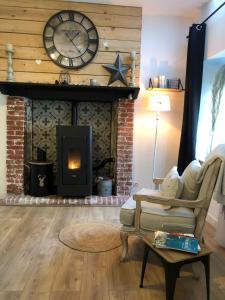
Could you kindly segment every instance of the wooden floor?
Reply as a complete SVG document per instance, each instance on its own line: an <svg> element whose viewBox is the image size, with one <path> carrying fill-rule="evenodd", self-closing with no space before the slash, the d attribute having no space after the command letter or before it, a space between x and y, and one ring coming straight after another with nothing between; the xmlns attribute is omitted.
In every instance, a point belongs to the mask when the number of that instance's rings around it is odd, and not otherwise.
<svg viewBox="0 0 225 300"><path fill-rule="evenodd" d="M161 264L156 257L150 257L151 263L147 265L144 289L139 289L139 283L143 245L139 239L133 238L130 242L130 260L125 263L120 263L120 256L121 248L116 249L108 252L95 254L79 252L68 248L58 241L58 233L65 225L79 221L104 220L119 223L119 208L113 207L17 207L0 207L0 300L11 300L17 299L64 300L71 299L80 300L139 300L148 299L155 300L165 299L164 272ZM213 254L211 261L211 300L225 300L225 250L217 246L214 240L214 230L208 226L206 232L206 239L219 255ZM201 279L197 280L193 278L189 268L182 270L181 278L177 280L175 299L197 299L202 300L206 299L205 290L204 274L201 267Z"/></svg>

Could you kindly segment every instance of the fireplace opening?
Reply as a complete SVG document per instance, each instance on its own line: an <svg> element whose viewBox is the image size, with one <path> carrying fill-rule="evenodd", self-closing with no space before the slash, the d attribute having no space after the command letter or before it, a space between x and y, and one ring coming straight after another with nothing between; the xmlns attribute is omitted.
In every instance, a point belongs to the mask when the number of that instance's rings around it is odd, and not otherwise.
<svg viewBox="0 0 225 300"><path fill-rule="evenodd" d="M26 193L28 183L24 167L29 161L46 162L51 162L53 165L53 194L59 194L71 196L80 195L95 195L96 185L95 179L101 180L108 178L113 178L113 189L112 193L115 195L129 195L132 185L133 116L134 112L134 104L132 100L122 100L111 102L81 102L49 100L33 100L25 98L15 97L8 97L7 104L7 192L17 194ZM89 136L85 134L76 136L72 134L60 136L61 155L58 159L57 149L56 128L59 127L70 127L73 129L81 127L87 127L91 128L91 151L84 150L90 140ZM43 149L46 155L36 155L39 153L38 149ZM76 185L76 191L73 190L73 185ZM86 184L86 190L82 189ZM91 157L88 162L89 153ZM76 110L72 109L76 105ZM81 137L86 135L86 139ZM74 111L76 114L74 119Z"/></svg>
<svg viewBox="0 0 225 300"><path fill-rule="evenodd" d="M56 129L57 153L57 194L63 196L86 196L92 194L92 131L90 126L57 126Z"/></svg>

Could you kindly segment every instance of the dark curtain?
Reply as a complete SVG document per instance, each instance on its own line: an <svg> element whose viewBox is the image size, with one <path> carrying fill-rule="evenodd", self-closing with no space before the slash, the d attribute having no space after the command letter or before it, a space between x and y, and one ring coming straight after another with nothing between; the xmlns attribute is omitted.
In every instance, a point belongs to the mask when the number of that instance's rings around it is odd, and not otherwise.
<svg viewBox="0 0 225 300"><path fill-rule="evenodd" d="M186 166L195 158L195 152L197 129L199 112L201 93L202 78L203 68L204 52L205 44L205 38L206 24L201 25L193 24L190 28L189 32L189 36L187 56L186 73L185 88L184 105L183 120L181 136L179 153L178 162L178 171L181 175Z"/></svg>

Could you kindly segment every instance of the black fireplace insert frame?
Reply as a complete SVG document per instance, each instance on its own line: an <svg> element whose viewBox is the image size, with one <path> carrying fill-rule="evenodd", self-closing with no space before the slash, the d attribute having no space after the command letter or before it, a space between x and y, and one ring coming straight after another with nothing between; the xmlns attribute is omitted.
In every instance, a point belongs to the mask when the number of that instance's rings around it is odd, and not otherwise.
<svg viewBox="0 0 225 300"><path fill-rule="evenodd" d="M56 128L57 157L57 194L61 196L87 196L92 194L92 133L91 126L61 126L57 125ZM69 149L73 149L75 148L80 151L81 159L81 167L78 169L71 170L66 167L67 163L67 159L65 159L66 153L68 153Z"/></svg>

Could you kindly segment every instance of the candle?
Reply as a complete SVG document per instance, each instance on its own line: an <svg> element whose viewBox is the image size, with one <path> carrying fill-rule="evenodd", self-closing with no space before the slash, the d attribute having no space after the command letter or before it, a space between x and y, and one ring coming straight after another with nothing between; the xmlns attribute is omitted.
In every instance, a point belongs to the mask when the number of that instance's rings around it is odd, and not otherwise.
<svg viewBox="0 0 225 300"><path fill-rule="evenodd" d="M162 75L160 76L159 77L159 87L161 88L165 88L165 81L166 83L165 77L166 76Z"/></svg>
<svg viewBox="0 0 225 300"><path fill-rule="evenodd" d="M161 75L160 78L160 87L165 88L166 86L166 80L165 75Z"/></svg>
<svg viewBox="0 0 225 300"><path fill-rule="evenodd" d="M6 44L6 50L12 52L13 50L13 45L11 44Z"/></svg>
<svg viewBox="0 0 225 300"><path fill-rule="evenodd" d="M136 51L135 50L131 50L130 54L130 58L133 59L135 59L136 55Z"/></svg>
<svg viewBox="0 0 225 300"><path fill-rule="evenodd" d="M159 78L158 77L154 77L153 80L153 87L158 88L159 86Z"/></svg>

